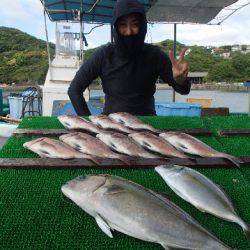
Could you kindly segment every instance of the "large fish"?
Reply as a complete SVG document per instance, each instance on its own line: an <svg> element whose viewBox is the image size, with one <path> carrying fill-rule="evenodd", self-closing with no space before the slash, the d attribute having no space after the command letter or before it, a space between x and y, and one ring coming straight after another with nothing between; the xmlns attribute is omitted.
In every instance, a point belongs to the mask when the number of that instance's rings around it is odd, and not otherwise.
<svg viewBox="0 0 250 250"><path fill-rule="evenodd" d="M149 132L140 132L138 133L134 133L127 135L130 137L138 143L143 147L155 152L159 153L165 156L184 158L188 158L189 157L177 150L170 144L164 140L164 139Z"/></svg>
<svg viewBox="0 0 250 250"><path fill-rule="evenodd" d="M119 133L113 132L104 132L106 133L101 133L96 135L96 137L102 141L112 149L120 153L126 154L127 155L140 157L149 158L159 158L159 157L148 152L130 138L127 136Z"/></svg>
<svg viewBox="0 0 250 250"><path fill-rule="evenodd" d="M161 131L157 129L156 129L150 125L144 123L140 120L137 117L125 112L116 112L118 113L113 113L108 116L112 118L112 119L132 129L137 130L147 130L151 131L155 133L159 133Z"/></svg>
<svg viewBox="0 0 250 250"><path fill-rule="evenodd" d="M58 116L58 119L63 125L65 127L68 129L82 129L86 131L88 131L95 134L102 132L102 129L101 129L89 121L83 118L78 116L68 115L60 115L62 116Z"/></svg>
<svg viewBox="0 0 250 250"><path fill-rule="evenodd" d="M88 134L79 132L74 132L76 133L71 133L60 136L59 139L72 147L80 152L104 158L111 158L118 159L128 164L128 161L126 160L126 156L123 156L116 153L111 150L108 146L98 139Z"/></svg>
<svg viewBox="0 0 250 250"><path fill-rule="evenodd" d="M249 237L250 231L249 225L242 220L237 214L234 208L232 203L227 196L224 191L209 179L205 176L198 172L192 169L186 167L175 165L170 166L166 165L162 165L155 168L156 171L161 175L164 180L175 193L185 200L190 203L203 212L207 212L225 220L238 223Z"/></svg>
<svg viewBox="0 0 250 250"><path fill-rule="evenodd" d="M104 129L111 129L119 131L125 133L130 133L134 132L134 131L117 122L113 120L109 117L105 115L97 115L95 116L89 116L89 119L96 125Z"/></svg>
<svg viewBox="0 0 250 250"><path fill-rule="evenodd" d="M88 175L86 176L80 176L63 185L61 189L64 195L70 199L90 215L94 217L101 230L107 235L112 238L112 230L116 230L128 235L145 241L157 243L161 245L166 249L174 248L214 250L215 249L230 249L196 222L194 219L173 203L159 194L138 184L119 177L108 175Z"/></svg>
<svg viewBox="0 0 250 250"><path fill-rule="evenodd" d="M241 160L231 155L225 153L219 152L215 150L206 144L194 137L185 133L171 132L167 132L165 133L161 133L160 136L179 150L189 154L197 155L205 157L220 157L228 159L238 166L240 166L240 163L244 163Z"/></svg>
<svg viewBox="0 0 250 250"><path fill-rule="evenodd" d="M98 165L98 161L93 157L89 155L81 153L64 143L60 141L44 137L43 137L30 141L29 141L23 144L24 148L26 148L32 151L40 156L40 157L45 158L54 158L67 159L80 158L84 158L92 161Z"/></svg>

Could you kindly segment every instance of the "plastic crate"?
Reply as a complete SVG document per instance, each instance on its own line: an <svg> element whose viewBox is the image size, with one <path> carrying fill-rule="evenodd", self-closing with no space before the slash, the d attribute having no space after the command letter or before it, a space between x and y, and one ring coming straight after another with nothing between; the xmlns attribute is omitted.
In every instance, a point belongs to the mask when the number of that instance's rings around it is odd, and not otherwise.
<svg viewBox="0 0 250 250"><path fill-rule="evenodd" d="M104 104L105 100L103 96L91 96L88 103L87 104L90 111L92 115L98 115L102 113L104 106Z"/></svg>
<svg viewBox="0 0 250 250"><path fill-rule="evenodd" d="M178 102L172 103L174 102L163 102L165 103L160 102L162 103L157 103L155 104L156 114L159 116L187 116L191 117L196 116L201 116L201 105L199 104L184 103Z"/></svg>
<svg viewBox="0 0 250 250"><path fill-rule="evenodd" d="M212 99L210 98L188 98L185 100L189 103L196 103L201 104L203 108L210 108L212 105Z"/></svg>

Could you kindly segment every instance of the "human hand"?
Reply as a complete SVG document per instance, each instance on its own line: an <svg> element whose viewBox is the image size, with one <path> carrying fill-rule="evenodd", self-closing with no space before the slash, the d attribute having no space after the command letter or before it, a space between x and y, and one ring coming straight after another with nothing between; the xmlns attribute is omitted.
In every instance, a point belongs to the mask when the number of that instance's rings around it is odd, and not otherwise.
<svg viewBox="0 0 250 250"><path fill-rule="evenodd" d="M180 54L180 56L178 60L177 61L174 57L174 54L172 50L169 51L169 57L172 63L172 65L173 77L176 82L181 85L182 84L184 83L187 77L189 70L189 62L183 62L184 57L187 49L185 48L183 48Z"/></svg>

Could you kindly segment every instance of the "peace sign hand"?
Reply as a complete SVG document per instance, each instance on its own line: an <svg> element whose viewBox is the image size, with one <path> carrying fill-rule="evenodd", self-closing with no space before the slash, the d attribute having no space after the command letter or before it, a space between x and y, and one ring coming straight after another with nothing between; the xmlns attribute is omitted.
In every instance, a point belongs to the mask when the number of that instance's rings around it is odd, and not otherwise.
<svg viewBox="0 0 250 250"><path fill-rule="evenodd" d="M169 57L172 63L172 68L174 80L179 84L182 85L185 81L187 77L189 69L189 62L185 62L183 63L184 56L187 49L185 48L183 48L180 54L180 56L178 60L177 61L174 57L174 54L172 50L169 51Z"/></svg>

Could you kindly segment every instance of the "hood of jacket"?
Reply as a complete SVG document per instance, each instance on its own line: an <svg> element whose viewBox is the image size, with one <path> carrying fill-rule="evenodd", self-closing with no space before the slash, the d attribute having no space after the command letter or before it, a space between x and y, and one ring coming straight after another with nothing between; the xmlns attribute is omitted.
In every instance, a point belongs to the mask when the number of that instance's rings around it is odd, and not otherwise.
<svg viewBox="0 0 250 250"><path fill-rule="evenodd" d="M118 50L122 53L123 56L129 57L133 57L140 53L143 48L144 44L145 37L147 32L147 22L146 15L144 7L139 1L135 0L118 0L115 5L114 9L113 18L113 28L114 26L113 32L114 40ZM140 14L138 16L140 25L139 29L139 33L136 35L124 36L120 34L119 33L117 27L117 23L121 17L128 15L134 13Z"/></svg>

